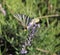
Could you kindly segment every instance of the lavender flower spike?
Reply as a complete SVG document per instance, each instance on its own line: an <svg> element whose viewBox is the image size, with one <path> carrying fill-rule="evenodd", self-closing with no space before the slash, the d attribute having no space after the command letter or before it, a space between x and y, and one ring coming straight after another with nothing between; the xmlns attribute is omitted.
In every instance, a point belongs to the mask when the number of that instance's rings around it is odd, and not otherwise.
<svg viewBox="0 0 60 55"><path fill-rule="evenodd" d="M26 39L23 45L22 44L21 54L27 54L28 50L27 52L26 47L33 45L31 44L32 40L34 37L35 33L37 30L36 31L37 27L40 27L40 24L38 23L39 21L39 19L34 19L27 25L27 29L29 33L27 39L27 41Z"/></svg>

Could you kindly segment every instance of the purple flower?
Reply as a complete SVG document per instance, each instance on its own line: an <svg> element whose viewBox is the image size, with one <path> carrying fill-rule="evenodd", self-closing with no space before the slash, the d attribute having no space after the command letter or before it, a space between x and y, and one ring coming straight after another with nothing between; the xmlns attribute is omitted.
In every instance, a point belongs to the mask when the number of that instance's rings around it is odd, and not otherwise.
<svg viewBox="0 0 60 55"><path fill-rule="evenodd" d="M31 21L27 27L28 30L32 28L33 27L33 23L32 25Z"/></svg>
<svg viewBox="0 0 60 55"><path fill-rule="evenodd" d="M21 53L22 54L26 54L27 52L28 51L24 48L22 48Z"/></svg>

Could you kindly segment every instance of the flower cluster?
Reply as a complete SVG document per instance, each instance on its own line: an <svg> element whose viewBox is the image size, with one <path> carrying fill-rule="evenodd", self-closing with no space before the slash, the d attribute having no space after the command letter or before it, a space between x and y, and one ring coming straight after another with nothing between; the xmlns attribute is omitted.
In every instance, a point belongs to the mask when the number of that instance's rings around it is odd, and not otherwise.
<svg viewBox="0 0 60 55"><path fill-rule="evenodd" d="M32 39L34 38L34 35L36 31L37 27L40 27L39 24L34 23L32 26L31 24L26 27L30 27L28 29L29 32L27 40L25 41L23 45L22 44L21 54L26 54L28 51L26 49L27 46L31 46Z"/></svg>

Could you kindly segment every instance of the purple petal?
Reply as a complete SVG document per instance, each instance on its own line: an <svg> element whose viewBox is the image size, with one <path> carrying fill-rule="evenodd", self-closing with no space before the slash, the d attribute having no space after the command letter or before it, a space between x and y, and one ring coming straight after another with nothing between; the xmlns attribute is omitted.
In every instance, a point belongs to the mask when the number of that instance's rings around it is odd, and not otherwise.
<svg viewBox="0 0 60 55"><path fill-rule="evenodd" d="M22 54L26 54L27 52L28 51L24 49L26 48L22 48L21 53Z"/></svg>

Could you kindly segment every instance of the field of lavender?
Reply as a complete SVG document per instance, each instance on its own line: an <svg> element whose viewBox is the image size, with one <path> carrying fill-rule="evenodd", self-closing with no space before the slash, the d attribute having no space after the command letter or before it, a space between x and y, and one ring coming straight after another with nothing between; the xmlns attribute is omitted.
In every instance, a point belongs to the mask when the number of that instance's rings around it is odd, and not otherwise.
<svg viewBox="0 0 60 55"><path fill-rule="evenodd" d="M60 0L0 0L0 55L60 55Z"/></svg>

